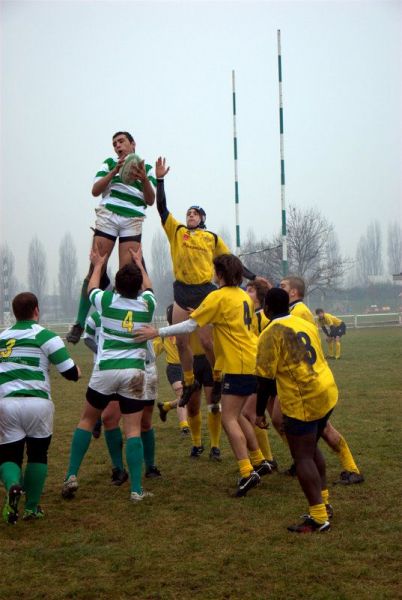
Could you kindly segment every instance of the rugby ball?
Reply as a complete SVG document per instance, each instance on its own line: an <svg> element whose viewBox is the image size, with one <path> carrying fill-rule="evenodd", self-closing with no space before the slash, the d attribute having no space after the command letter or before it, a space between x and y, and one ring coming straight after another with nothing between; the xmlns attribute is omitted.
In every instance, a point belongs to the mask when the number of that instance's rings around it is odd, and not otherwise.
<svg viewBox="0 0 402 600"><path fill-rule="evenodd" d="M124 184L130 184L134 183L135 179L131 175L131 170L134 165L138 165L142 159L138 155L134 153L129 153L126 157L124 162L119 172L120 178Z"/></svg>

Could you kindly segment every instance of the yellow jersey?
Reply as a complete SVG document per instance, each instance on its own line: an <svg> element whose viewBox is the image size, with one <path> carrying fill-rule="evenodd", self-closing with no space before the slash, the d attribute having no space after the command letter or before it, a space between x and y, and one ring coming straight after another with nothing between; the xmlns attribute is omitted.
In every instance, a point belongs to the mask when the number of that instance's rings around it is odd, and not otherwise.
<svg viewBox="0 0 402 600"><path fill-rule="evenodd" d="M255 311L252 317L251 330L258 338L261 333L270 322L266 316L262 308Z"/></svg>
<svg viewBox="0 0 402 600"><path fill-rule="evenodd" d="M213 275L213 259L217 256L231 252L220 237L213 233L207 230L198 228L194 229L189 229L178 221L177 221L170 212L163 226L170 244L170 249L173 267L174 276L176 280L189 285L198 285L211 282Z"/></svg>
<svg viewBox="0 0 402 600"><path fill-rule="evenodd" d="M292 315L304 319L312 324L316 325L314 317L312 313L306 304L301 300L297 300L297 301L289 305L289 310Z"/></svg>
<svg viewBox="0 0 402 600"><path fill-rule="evenodd" d="M157 357L164 352L166 352L166 362L169 364L180 364L180 360L176 342L175 336L170 336L162 339L159 336L153 340L154 350Z"/></svg>
<svg viewBox="0 0 402 600"><path fill-rule="evenodd" d="M318 318L318 321L321 327L324 326L329 326L329 327L333 326L337 327L341 325L342 321L342 320L335 316L330 314L331 313L324 313L324 315L320 318Z"/></svg>
<svg viewBox="0 0 402 600"><path fill-rule="evenodd" d="M258 342L257 361L256 372L258 376L276 380L280 405L283 414L304 421L311 421L322 418L335 406L338 398L338 390L332 373L324 357L317 327L303 319L290 315L273 319L261 335Z"/></svg>
<svg viewBox="0 0 402 600"><path fill-rule="evenodd" d="M224 286L209 293L198 308L190 314L190 318L195 320L200 328L210 323L214 325L214 349L216 361L214 368L228 374L255 374L256 346L256 338L251 329L252 318L254 311L253 302L247 293L237 286Z"/></svg>

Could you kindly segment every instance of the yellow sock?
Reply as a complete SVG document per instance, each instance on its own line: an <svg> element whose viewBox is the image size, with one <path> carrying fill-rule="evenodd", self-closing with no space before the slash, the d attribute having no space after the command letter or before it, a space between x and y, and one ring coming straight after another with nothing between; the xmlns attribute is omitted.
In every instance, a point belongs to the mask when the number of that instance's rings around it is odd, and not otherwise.
<svg viewBox="0 0 402 600"><path fill-rule="evenodd" d="M322 524L329 519L328 518L328 517L326 508L324 503L315 505L309 507L309 515L318 523Z"/></svg>
<svg viewBox="0 0 402 600"><path fill-rule="evenodd" d="M263 455L266 460L272 461L273 457L271 449L267 430L256 426L254 430L256 435L259 446Z"/></svg>
<svg viewBox="0 0 402 600"><path fill-rule="evenodd" d="M193 445L198 447L201 446L201 414L199 411L194 417L188 416L188 421L191 432L192 441Z"/></svg>
<svg viewBox="0 0 402 600"><path fill-rule="evenodd" d="M353 458L352 454L346 441L341 434L337 449L333 450L339 455L339 459L344 470L353 472L360 473L360 472Z"/></svg>
<svg viewBox="0 0 402 600"><path fill-rule="evenodd" d="M340 341L336 341L335 344L335 358L340 358L341 354L341 345Z"/></svg>
<svg viewBox="0 0 402 600"><path fill-rule="evenodd" d="M211 447L218 447L218 449L220 445L221 429L221 411L215 414L210 411L210 407L208 407L208 411L207 418L209 434Z"/></svg>
<svg viewBox="0 0 402 600"><path fill-rule="evenodd" d="M243 459L238 461L238 464L241 478L242 477L249 477L249 476L253 470L252 464L251 463L249 459L247 458L248 459Z"/></svg>
<svg viewBox="0 0 402 600"><path fill-rule="evenodd" d="M172 406L171 408L171 403L168 401L164 402L163 403L163 410L167 412L171 410Z"/></svg>
<svg viewBox="0 0 402 600"><path fill-rule="evenodd" d="M249 452L250 458L250 460L253 466L257 466L258 465L264 460L264 456L259 447L257 450Z"/></svg>
<svg viewBox="0 0 402 600"><path fill-rule="evenodd" d="M329 490L327 489L323 490L322 489L321 493L324 505L325 504L329 504Z"/></svg>
<svg viewBox="0 0 402 600"><path fill-rule="evenodd" d="M194 374L193 370L189 371L183 371L184 384L187 386L188 386L194 383Z"/></svg>
<svg viewBox="0 0 402 600"><path fill-rule="evenodd" d="M328 344L329 356L332 357L334 356L334 343L332 339Z"/></svg>
<svg viewBox="0 0 402 600"><path fill-rule="evenodd" d="M189 427L188 421L186 420L182 421L180 421L179 424L180 429L187 428Z"/></svg>

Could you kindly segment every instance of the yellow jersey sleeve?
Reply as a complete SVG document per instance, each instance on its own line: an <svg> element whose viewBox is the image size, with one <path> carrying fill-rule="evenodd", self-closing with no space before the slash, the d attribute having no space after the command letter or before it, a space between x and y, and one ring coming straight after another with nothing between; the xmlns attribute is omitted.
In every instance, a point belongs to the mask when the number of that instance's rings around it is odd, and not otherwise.
<svg viewBox="0 0 402 600"><path fill-rule="evenodd" d="M327 323L331 326L333 326L337 327L342 324L342 320L335 316L331 314L327 313L325 313L325 315L328 319L331 322Z"/></svg>
<svg viewBox="0 0 402 600"><path fill-rule="evenodd" d="M166 359L167 363L172 364L180 364L180 360L178 351L176 343L176 339L175 336L170 336L163 339L164 348L166 353Z"/></svg>
<svg viewBox="0 0 402 600"><path fill-rule="evenodd" d="M227 254L231 252L224 242L219 236L217 236L215 249L214 252L213 258L214 258L223 254Z"/></svg>
<svg viewBox="0 0 402 600"><path fill-rule="evenodd" d="M264 329L266 328L270 321L266 316L262 308L258 310L253 313L251 327L252 331L258 338Z"/></svg>

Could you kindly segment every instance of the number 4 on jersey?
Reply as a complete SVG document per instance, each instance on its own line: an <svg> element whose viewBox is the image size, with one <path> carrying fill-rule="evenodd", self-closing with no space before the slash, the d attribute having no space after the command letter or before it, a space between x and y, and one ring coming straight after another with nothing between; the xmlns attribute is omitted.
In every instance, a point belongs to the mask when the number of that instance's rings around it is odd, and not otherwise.
<svg viewBox="0 0 402 600"><path fill-rule="evenodd" d="M132 332L133 328L133 311L128 311L125 316L122 322L122 327L128 331L130 333Z"/></svg>

